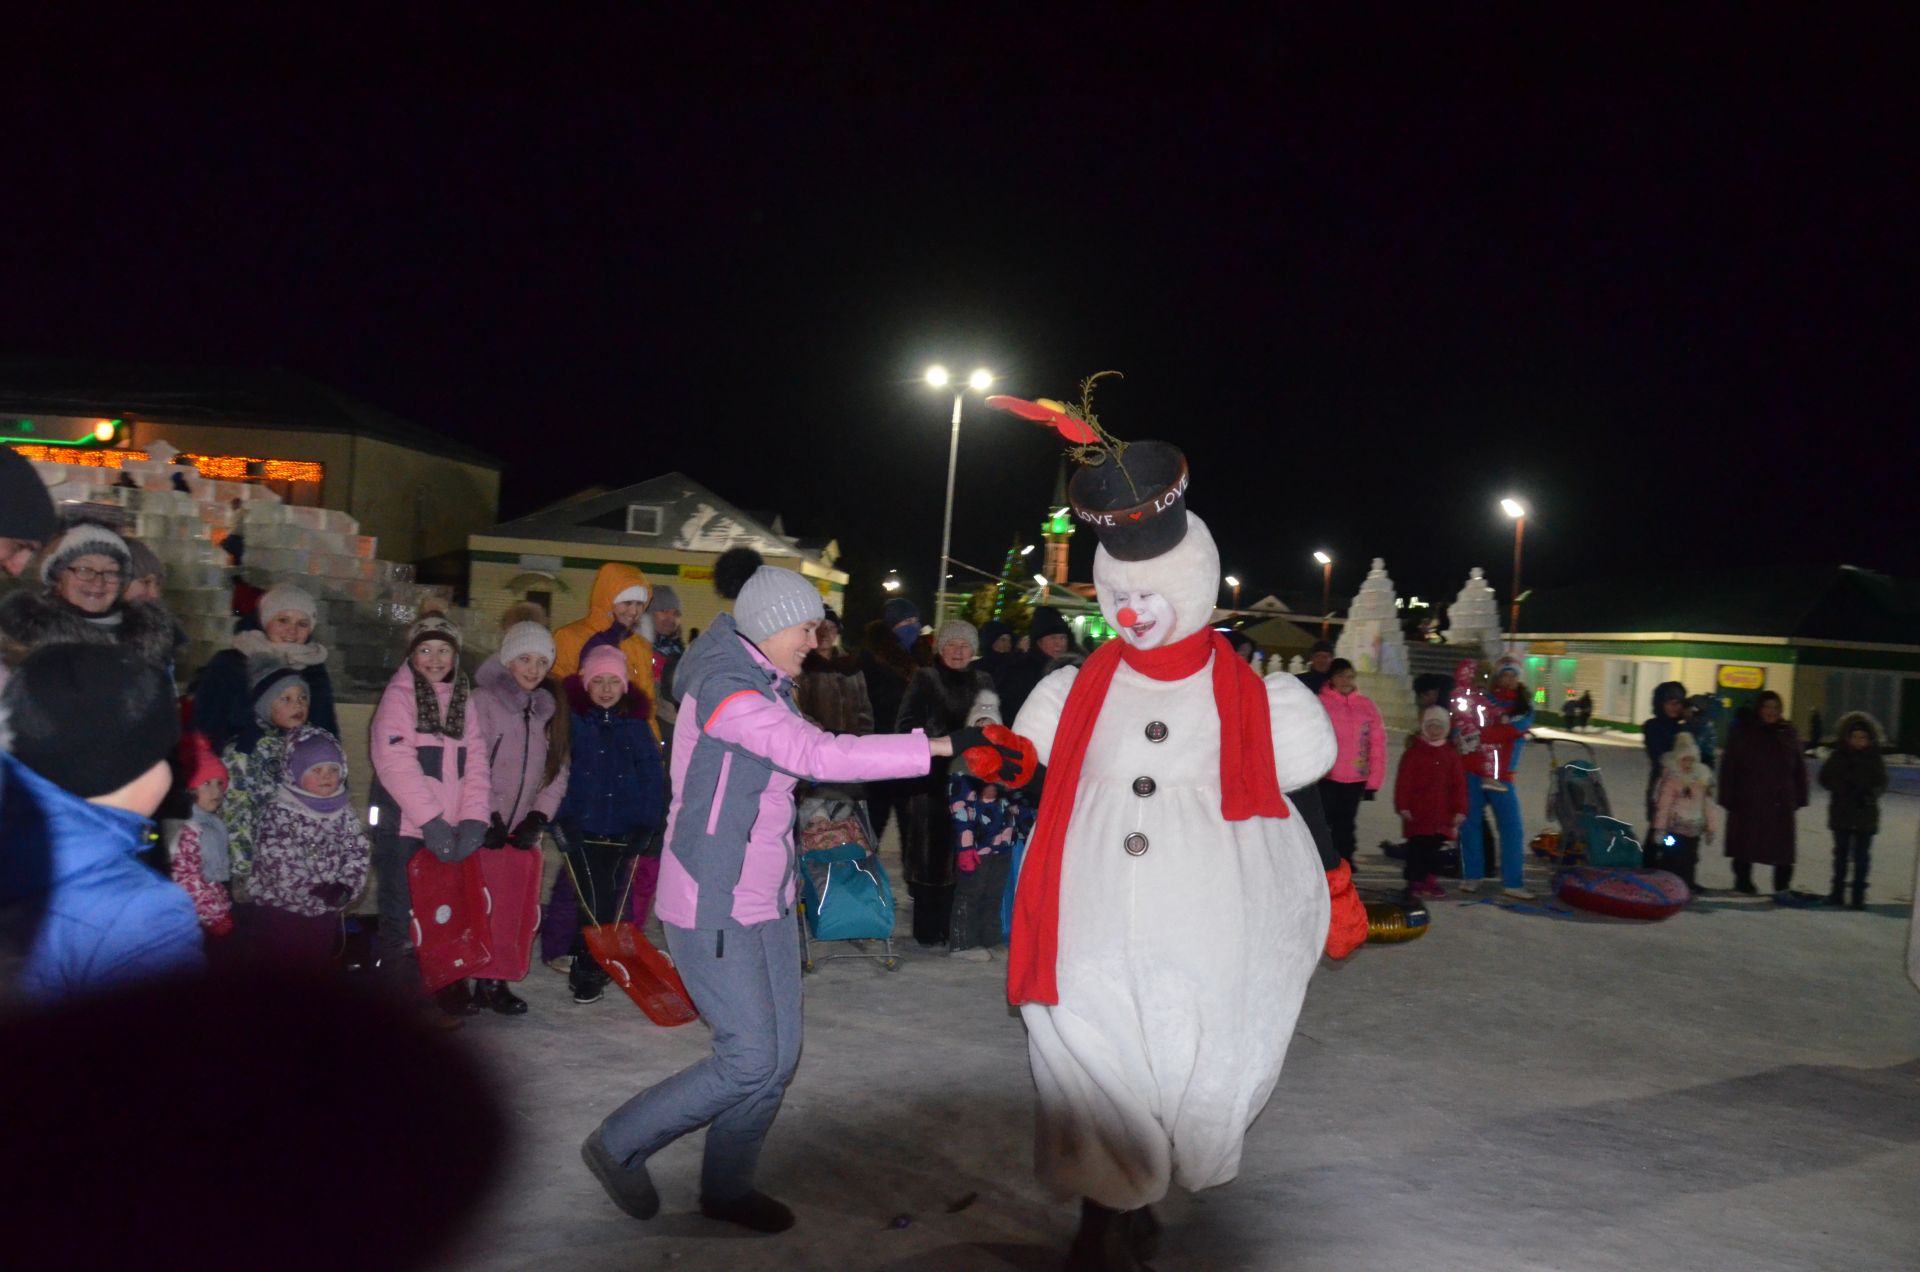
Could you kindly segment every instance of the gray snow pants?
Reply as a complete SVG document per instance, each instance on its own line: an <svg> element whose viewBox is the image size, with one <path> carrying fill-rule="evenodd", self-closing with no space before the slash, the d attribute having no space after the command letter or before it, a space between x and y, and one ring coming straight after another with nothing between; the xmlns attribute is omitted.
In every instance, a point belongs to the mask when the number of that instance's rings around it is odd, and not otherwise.
<svg viewBox="0 0 1920 1272"><path fill-rule="evenodd" d="M801 1046L801 968L793 921L790 917L720 932L663 925L669 951L695 1005L712 1030L713 1055L639 1093L603 1121L603 1144L615 1160L629 1166L642 1162L667 1144L702 1125L708 1125L701 1181L702 1199L726 1203L752 1192L758 1155L798 1062Z"/></svg>

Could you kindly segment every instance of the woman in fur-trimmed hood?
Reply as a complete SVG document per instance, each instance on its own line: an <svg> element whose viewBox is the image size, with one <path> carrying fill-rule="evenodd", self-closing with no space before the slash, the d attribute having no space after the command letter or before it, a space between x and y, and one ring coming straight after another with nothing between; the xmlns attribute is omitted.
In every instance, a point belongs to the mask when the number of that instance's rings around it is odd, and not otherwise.
<svg viewBox="0 0 1920 1272"><path fill-rule="evenodd" d="M168 670L174 657L174 629L171 617L159 604L120 600L132 557L124 539L105 526L85 521L70 528L44 551L39 570L45 591L21 590L0 599L0 682L32 652L45 645L73 643L125 646L151 665Z"/></svg>

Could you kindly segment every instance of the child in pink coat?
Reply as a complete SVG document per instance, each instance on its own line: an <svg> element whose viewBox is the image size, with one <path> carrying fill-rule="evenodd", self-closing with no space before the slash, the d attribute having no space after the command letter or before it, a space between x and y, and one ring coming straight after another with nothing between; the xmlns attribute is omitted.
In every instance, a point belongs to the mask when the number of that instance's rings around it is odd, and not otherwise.
<svg viewBox="0 0 1920 1272"><path fill-rule="evenodd" d="M372 719L369 747L376 778L370 815L375 837L374 857L379 917L376 954L383 971L418 978L410 943L407 862L422 846L444 861L460 861L480 847L488 828L492 792L487 750L467 676L459 667L460 633L442 614L428 613L410 627L407 657L384 691ZM448 1015L465 1016L477 1010L464 980L443 989L438 999Z"/></svg>
<svg viewBox="0 0 1920 1272"><path fill-rule="evenodd" d="M1385 728L1376 704L1355 690L1356 673L1350 661L1336 658L1329 666L1327 681L1318 696L1332 723L1337 745L1336 763L1318 785L1329 828L1339 855L1351 865L1356 847L1355 823L1360 802L1373 799L1383 784L1387 770Z"/></svg>

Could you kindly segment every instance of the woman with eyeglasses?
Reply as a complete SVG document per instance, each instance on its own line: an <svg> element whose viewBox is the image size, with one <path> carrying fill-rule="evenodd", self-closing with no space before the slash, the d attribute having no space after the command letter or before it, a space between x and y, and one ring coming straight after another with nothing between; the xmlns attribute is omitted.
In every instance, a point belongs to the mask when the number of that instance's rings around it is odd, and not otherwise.
<svg viewBox="0 0 1920 1272"><path fill-rule="evenodd" d="M174 655L174 630L171 618L159 603L123 601L122 593L131 568L131 554L125 540L104 525L80 521L45 548L39 569L47 591L20 590L0 599L0 682L33 651L45 645L68 643L116 644L128 647L151 664L166 671Z"/></svg>

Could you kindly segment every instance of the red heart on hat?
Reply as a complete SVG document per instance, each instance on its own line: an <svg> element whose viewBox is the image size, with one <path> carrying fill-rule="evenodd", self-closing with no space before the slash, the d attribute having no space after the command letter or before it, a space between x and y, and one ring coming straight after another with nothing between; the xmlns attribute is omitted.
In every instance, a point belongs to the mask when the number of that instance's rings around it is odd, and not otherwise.
<svg viewBox="0 0 1920 1272"><path fill-rule="evenodd" d="M1130 514L1130 519L1134 521L1140 520L1144 514L1141 512L1135 512Z"/></svg>

